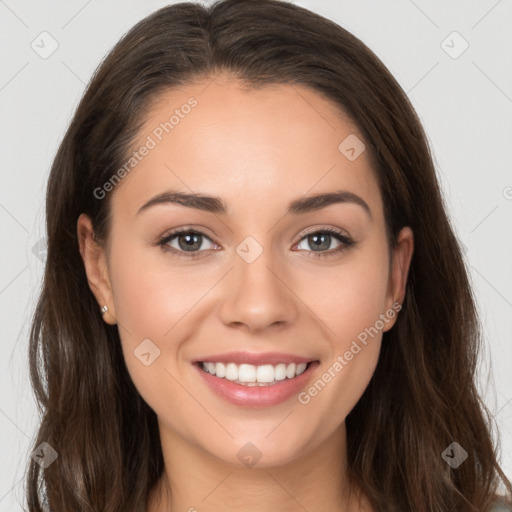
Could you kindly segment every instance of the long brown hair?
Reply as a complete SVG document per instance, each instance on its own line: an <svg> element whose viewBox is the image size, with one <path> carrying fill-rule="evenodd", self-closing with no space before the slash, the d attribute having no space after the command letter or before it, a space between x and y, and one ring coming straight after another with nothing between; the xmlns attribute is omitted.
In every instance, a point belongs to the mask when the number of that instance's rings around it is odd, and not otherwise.
<svg viewBox="0 0 512 512"><path fill-rule="evenodd" d="M90 215L99 244L108 241L110 193L100 200L93 191L108 181L127 159L151 101L167 89L225 72L252 87L284 83L311 87L349 115L361 130L376 172L384 204L390 248L401 227L410 225L416 238L404 305L394 328L384 334L379 362L369 386L346 420L350 477L359 485L377 511L413 510L417 512L488 511L500 483L511 493L512 487L497 462L497 448L492 439L493 420L480 397L474 380L481 334L465 262L445 209L426 136L409 99L379 59L361 41L335 23L296 5L276 0L223 0L209 7L187 2L164 7L139 22L116 44L93 75L56 154L49 177L46 200L48 249L43 284L31 327L29 355L30 375L42 419L33 449L46 442L59 454L57 460L44 469L32 458L27 471L27 502L30 511L75 512L145 511L148 493L163 473L163 459L156 416L134 387L124 362L117 327L104 324L87 280L77 241L76 222L81 212ZM444 461L441 453L454 441L468 453L468 459L455 470Z"/></svg>

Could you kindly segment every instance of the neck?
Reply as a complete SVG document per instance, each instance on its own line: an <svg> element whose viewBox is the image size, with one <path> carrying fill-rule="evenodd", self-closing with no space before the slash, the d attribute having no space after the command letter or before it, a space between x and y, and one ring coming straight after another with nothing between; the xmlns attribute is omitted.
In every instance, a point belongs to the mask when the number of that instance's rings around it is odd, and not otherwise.
<svg viewBox="0 0 512 512"><path fill-rule="evenodd" d="M326 512L372 512L369 504L364 498L360 500L356 489L349 486L346 467L346 431L344 423L325 442L299 457L279 466L261 467L236 467L215 458L200 448L160 428L165 469L158 483L150 492L148 512L205 512L209 511L238 512L242 509L247 512L260 512L270 510L279 510L285 512L295 512L307 510Z"/></svg>

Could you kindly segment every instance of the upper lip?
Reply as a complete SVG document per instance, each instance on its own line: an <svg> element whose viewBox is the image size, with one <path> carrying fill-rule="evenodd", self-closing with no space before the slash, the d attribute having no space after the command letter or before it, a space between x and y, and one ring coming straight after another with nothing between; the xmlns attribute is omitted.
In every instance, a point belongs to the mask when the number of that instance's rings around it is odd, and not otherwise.
<svg viewBox="0 0 512 512"><path fill-rule="evenodd" d="M293 363L308 363L315 360L314 358L303 357L291 354L275 352L258 353L242 352L230 352L222 354L211 355L195 359L192 363L207 362L214 362L242 364L251 364L257 366L267 364L276 365L280 363L284 363L288 364Z"/></svg>

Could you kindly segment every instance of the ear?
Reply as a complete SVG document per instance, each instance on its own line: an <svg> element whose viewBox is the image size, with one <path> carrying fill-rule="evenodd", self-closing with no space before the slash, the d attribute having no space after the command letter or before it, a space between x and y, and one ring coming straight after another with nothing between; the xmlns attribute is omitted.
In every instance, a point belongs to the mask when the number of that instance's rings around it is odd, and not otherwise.
<svg viewBox="0 0 512 512"><path fill-rule="evenodd" d="M405 297L405 292L410 265L414 248L414 236L411 228L406 226L402 228L397 237L397 241L396 245L393 249L386 301L386 311L394 311L393 317L387 324L383 331L391 329L396 321L398 310L399 312L398 304L401 307Z"/></svg>
<svg viewBox="0 0 512 512"><path fill-rule="evenodd" d="M86 214L81 214L78 219L77 224L77 230L80 252L84 264L89 286L95 296L98 303L99 314L101 314L101 309L104 305L108 305L108 311L102 315L105 322L111 325L116 325L116 317L112 289L108 272L107 260L104 248L95 241L94 232L91 220Z"/></svg>

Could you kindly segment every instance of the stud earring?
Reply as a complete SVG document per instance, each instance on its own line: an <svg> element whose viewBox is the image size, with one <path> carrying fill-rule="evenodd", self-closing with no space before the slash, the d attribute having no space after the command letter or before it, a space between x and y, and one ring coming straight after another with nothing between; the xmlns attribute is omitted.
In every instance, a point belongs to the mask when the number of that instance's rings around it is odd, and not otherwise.
<svg viewBox="0 0 512 512"><path fill-rule="evenodd" d="M102 315L108 311L109 310L107 305L104 305L101 309L101 313Z"/></svg>

